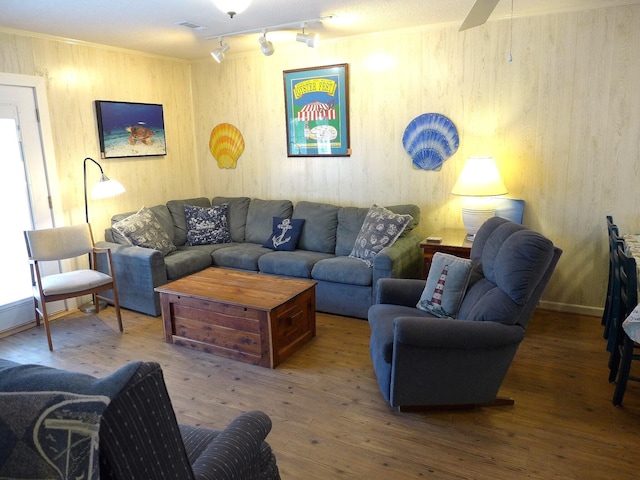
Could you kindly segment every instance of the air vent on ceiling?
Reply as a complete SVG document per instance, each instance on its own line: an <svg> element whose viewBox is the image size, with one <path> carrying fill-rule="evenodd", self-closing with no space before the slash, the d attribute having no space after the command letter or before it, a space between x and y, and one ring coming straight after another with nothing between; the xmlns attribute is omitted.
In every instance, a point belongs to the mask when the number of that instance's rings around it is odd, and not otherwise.
<svg viewBox="0 0 640 480"><path fill-rule="evenodd" d="M183 26L194 30L201 30L207 28L203 26L190 21L182 21L177 23L177 25Z"/></svg>

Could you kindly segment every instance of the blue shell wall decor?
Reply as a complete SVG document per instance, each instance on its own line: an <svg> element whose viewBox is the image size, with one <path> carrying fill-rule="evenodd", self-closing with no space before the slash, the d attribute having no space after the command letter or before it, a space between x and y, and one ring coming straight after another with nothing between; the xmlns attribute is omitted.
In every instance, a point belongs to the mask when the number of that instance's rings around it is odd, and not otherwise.
<svg viewBox="0 0 640 480"><path fill-rule="evenodd" d="M459 139L457 129L450 119L443 115L436 113L427 113L419 116L411 121L405 130L402 141L404 148L412 160L414 167L426 170L440 170L443 163L457 151L459 144Z"/></svg>

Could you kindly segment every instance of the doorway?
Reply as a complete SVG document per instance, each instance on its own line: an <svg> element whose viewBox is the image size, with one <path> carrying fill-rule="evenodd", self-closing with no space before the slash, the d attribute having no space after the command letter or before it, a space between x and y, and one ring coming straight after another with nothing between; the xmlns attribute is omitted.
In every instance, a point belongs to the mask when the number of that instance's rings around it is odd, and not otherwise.
<svg viewBox="0 0 640 480"><path fill-rule="evenodd" d="M47 150L43 141L44 136L38 114L40 110L38 106L42 92L38 92L33 77L0 74L0 203L3 207L3 232L0 238L0 263L3 267L0 272L0 333L28 324L35 319L32 294L32 281L23 232L28 229L53 227L54 220L45 154ZM58 311L64 309L64 303L53 308ZM54 270L60 269L58 265L51 265Z"/></svg>

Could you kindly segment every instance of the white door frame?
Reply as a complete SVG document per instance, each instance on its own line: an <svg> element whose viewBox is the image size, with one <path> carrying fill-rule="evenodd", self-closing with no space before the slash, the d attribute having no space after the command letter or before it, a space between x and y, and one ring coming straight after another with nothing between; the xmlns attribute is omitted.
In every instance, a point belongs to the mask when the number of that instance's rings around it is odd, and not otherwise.
<svg viewBox="0 0 640 480"><path fill-rule="evenodd" d="M27 75L4 73L0 73L0 85L14 87L31 88L34 93L35 105L38 111L38 118L41 148L43 157L51 209L51 221L54 227L64 225L64 220L59 187L52 132L46 90L45 78ZM74 302L70 305L65 302L55 302L65 309L76 307ZM11 310L7 310L9 317L16 314Z"/></svg>

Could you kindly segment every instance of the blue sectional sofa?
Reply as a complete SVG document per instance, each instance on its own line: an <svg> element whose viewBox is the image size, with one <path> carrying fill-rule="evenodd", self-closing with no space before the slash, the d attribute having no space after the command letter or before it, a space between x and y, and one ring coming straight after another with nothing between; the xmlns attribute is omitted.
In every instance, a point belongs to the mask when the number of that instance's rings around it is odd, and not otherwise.
<svg viewBox="0 0 640 480"><path fill-rule="evenodd" d="M381 278L419 278L421 274L422 252L419 246L421 237L414 231L419 222L420 210L416 205L398 205L385 207L395 213L411 215L413 219L395 243L376 254L371 268L362 260L349 257L369 208L342 207L324 203L301 201L294 205L290 200L267 200L244 197L214 197L212 201L204 197L174 200L150 208L177 249L165 255L158 250L130 245L111 228L105 230L105 241L96 243L102 247L111 247L121 306L133 310L155 316L161 313L158 295L153 288L209 267L230 268L281 276L316 280L316 305L318 311L365 319L375 296L377 281ZM207 207L227 204L227 218L231 243L188 246L185 205ZM262 246L272 234L274 217L305 219L296 250L291 251L275 251ZM130 212L112 216L112 225L134 213Z"/></svg>

